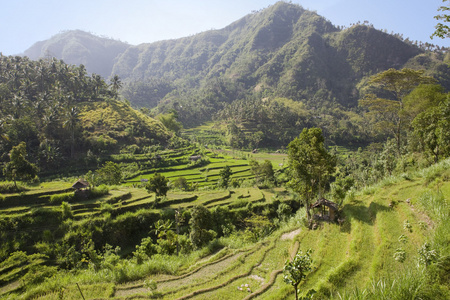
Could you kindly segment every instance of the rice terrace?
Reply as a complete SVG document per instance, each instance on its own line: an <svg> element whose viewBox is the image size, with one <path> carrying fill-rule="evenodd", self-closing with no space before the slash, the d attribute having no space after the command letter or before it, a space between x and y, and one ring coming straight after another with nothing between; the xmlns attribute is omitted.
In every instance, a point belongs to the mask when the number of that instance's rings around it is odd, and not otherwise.
<svg viewBox="0 0 450 300"><path fill-rule="evenodd" d="M51 299L282 299L397 300L450 299L450 53L446 47L411 40L400 35L377 29L368 21L353 23L350 27L335 25L315 12L288 1L279 1L263 9L255 11L221 29L205 31L188 37L134 45L79 30L64 31L31 47L21 55L0 57L0 299ZM449 38L448 27L437 27L433 37ZM448 6L442 6L436 19L445 23Z"/></svg>

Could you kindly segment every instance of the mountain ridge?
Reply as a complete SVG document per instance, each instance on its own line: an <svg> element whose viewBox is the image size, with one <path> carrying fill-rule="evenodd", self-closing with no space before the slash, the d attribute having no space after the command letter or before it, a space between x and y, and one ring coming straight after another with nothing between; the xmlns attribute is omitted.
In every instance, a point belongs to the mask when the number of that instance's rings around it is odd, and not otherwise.
<svg viewBox="0 0 450 300"><path fill-rule="evenodd" d="M91 67L89 58L98 57L97 51L111 49L106 46L98 46L92 50L81 44L80 40L66 43L68 56L75 59L67 62L77 64L75 52L76 46L80 46L79 63L86 62L87 71L98 73L105 77L118 75L126 85L122 92L134 106L153 108L162 101L167 104L173 97L173 90L190 94L192 98L202 97L208 94L204 89L218 81L228 82L237 86L243 91L226 100L226 103L245 97L246 94L258 92L305 102L311 107L324 102L335 102L348 107L355 106L359 98L358 85L363 78L390 68L401 68L416 56L427 53L424 49L367 25L358 24L344 29L335 26L323 17L298 5L280 1L262 10L247 15L221 29L205 31L188 37L134 45L123 44L110 46L116 51L106 56L109 65L99 72L99 68ZM163 93L158 87L161 81L170 82L172 88L165 88ZM153 90L158 90L158 96L138 99L136 95L153 94ZM414 60L414 68L428 68L419 60ZM441 84L450 89L450 82L447 77ZM132 84L136 82L143 83L137 91ZM436 69L443 59L435 59ZM104 45L107 41L101 40L94 45ZM222 105L214 105L216 110Z"/></svg>

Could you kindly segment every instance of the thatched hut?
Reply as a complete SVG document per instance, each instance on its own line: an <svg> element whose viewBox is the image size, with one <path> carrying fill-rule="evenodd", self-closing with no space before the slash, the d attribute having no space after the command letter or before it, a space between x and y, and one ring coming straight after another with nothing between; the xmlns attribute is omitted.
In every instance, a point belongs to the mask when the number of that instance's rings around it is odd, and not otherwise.
<svg viewBox="0 0 450 300"><path fill-rule="evenodd" d="M89 187L89 183L86 181L82 179L79 179L79 180L75 182L72 186L72 188L76 190L77 191L79 191L85 189Z"/></svg>
<svg viewBox="0 0 450 300"><path fill-rule="evenodd" d="M320 209L320 214L318 214L314 215L314 218L322 220L333 221L337 221L338 217L339 208L337 204L324 198L320 198L320 199L315 202L315 203L311 205L310 209ZM328 209L328 215L326 212L327 207Z"/></svg>

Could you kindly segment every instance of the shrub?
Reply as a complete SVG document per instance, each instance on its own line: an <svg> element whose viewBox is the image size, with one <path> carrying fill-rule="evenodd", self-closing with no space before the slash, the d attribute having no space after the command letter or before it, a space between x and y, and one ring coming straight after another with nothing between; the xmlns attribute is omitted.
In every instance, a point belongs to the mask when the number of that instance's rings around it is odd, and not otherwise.
<svg viewBox="0 0 450 300"><path fill-rule="evenodd" d="M281 203L278 207L277 212L278 218L282 221L284 221L288 219L292 211L292 208L288 205L284 203Z"/></svg>
<svg viewBox="0 0 450 300"><path fill-rule="evenodd" d="M73 215L70 204L67 202L63 201L61 204L62 219L66 219L74 217L73 216Z"/></svg>
<svg viewBox="0 0 450 300"><path fill-rule="evenodd" d="M68 193L59 194L51 195L50 198L50 203L55 204L61 204L64 202L69 202L74 200L75 198L75 194L74 192L70 192Z"/></svg>
<svg viewBox="0 0 450 300"><path fill-rule="evenodd" d="M100 186L93 188L89 191L89 198L93 199L96 198L106 195L109 193L109 190L107 186L105 185L100 185Z"/></svg>

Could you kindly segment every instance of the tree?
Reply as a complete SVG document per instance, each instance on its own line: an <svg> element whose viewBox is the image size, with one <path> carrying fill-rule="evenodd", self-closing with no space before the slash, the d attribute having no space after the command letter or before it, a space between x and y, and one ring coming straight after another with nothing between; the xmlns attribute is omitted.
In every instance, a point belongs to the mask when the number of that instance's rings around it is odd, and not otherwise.
<svg viewBox="0 0 450 300"><path fill-rule="evenodd" d="M114 75L110 80L113 94L114 98L117 98L118 96L118 90L122 87L122 83L119 76L118 75Z"/></svg>
<svg viewBox="0 0 450 300"><path fill-rule="evenodd" d="M424 70L417 71L405 68L401 70L396 70L392 68L388 70L375 75L370 78L369 83L370 87L378 89L381 95L381 90L387 91L389 99L380 97L372 93L367 94L363 99L359 101L360 106L368 108L370 114L375 117L375 126L379 129L388 129L394 136L397 143L397 151L400 152L402 131L405 125L405 114L403 104L404 97L420 84L430 84L435 81L432 77L424 76Z"/></svg>
<svg viewBox="0 0 450 300"><path fill-rule="evenodd" d="M95 177L97 184L102 184L115 185L120 184L120 183L122 179L122 172L120 166L116 163L109 161L108 160L100 169L96 171L96 175Z"/></svg>
<svg viewBox="0 0 450 300"><path fill-rule="evenodd" d="M16 180L29 180L35 178L39 169L33 164L29 162L26 158L27 154L26 149L26 142L21 142L21 143L13 147L9 153L10 162L6 163L3 170L4 174L8 180L14 180L14 185L17 191L17 185Z"/></svg>
<svg viewBox="0 0 450 300"><path fill-rule="evenodd" d="M76 107L72 107L67 111L66 115L66 119L63 125L64 127L68 127L70 131L71 143L71 149L70 154L71 152L71 157L72 159L74 154L75 138L75 132L76 126L79 120L78 117L78 110Z"/></svg>
<svg viewBox="0 0 450 300"><path fill-rule="evenodd" d="M211 230L213 222L212 221L212 214L207 208L202 205L197 205L192 208L191 213L191 219L189 220L190 230L190 239L192 244L195 248L199 248L211 240L216 236L216 232Z"/></svg>
<svg viewBox="0 0 450 300"><path fill-rule="evenodd" d="M219 179L218 184L220 187L227 188L228 186L229 181L232 174L231 168L227 165L222 169L221 170L219 173L220 178Z"/></svg>
<svg viewBox="0 0 450 300"><path fill-rule="evenodd" d="M287 260L283 269L283 278L284 282L293 286L295 291L295 299L298 300L298 286L303 279L306 278L307 273L312 270L312 265L313 261L311 258L312 249L308 249L305 255L303 255L302 250L298 252L292 261Z"/></svg>
<svg viewBox="0 0 450 300"><path fill-rule="evenodd" d="M423 149L431 153L434 157L434 161L437 162L440 156L445 156L449 154L450 126L450 100L448 99L434 106L432 106L418 114L414 119L411 126L414 128L414 135L418 137L419 142Z"/></svg>
<svg viewBox="0 0 450 300"><path fill-rule="evenodd" d="M435 31L431 36L431 38L436 37L434 36L444 39L444 38L448 38L450 35L450 28L449 26L442 23L438 23L435 27ZM450 15L445 13L443 14L439 14L434 17L436 20L440 20L446 23L450 22ZM445 6L443 5L438 8L438 11L447 12L445 11L450 11L450 9L449 5ZM444 3L450 0L443 0Z"/></svg>
<svg viewBox="0 0 450 300"><path fill-rule="evenodd" d="M168 181L169 181L166 177L160 174L156 173L153 177L149 179L148 183L146 185L146 189L150 192L155 192L155 193L157 197L166 196L167 193L169 189L168 185Z"/></svg>
<svg viewBox="0 0 450 300"><path fill-rule="evenodd" d="M170 112L166 114L162 114L158 115L158 118L168 130L172 131L177 134L184 127L181 123L177 121L178 115L176 111L175 110L171 110Z"/></svg>
<svg viewBox="0 0 450 300"><path fill-rule="evenodd" d="M324 140L321 129L317 128L313 128L309 129L305 128L298 137L293 140L288 146L288 151L289 167L292 177L288 184L304 198L308 220L311 220L310 209L309 211L310 201L317 195L321 195L328 183L331 176L334 172L336 164L336 158L327 152L324 145Z"/></svg>

